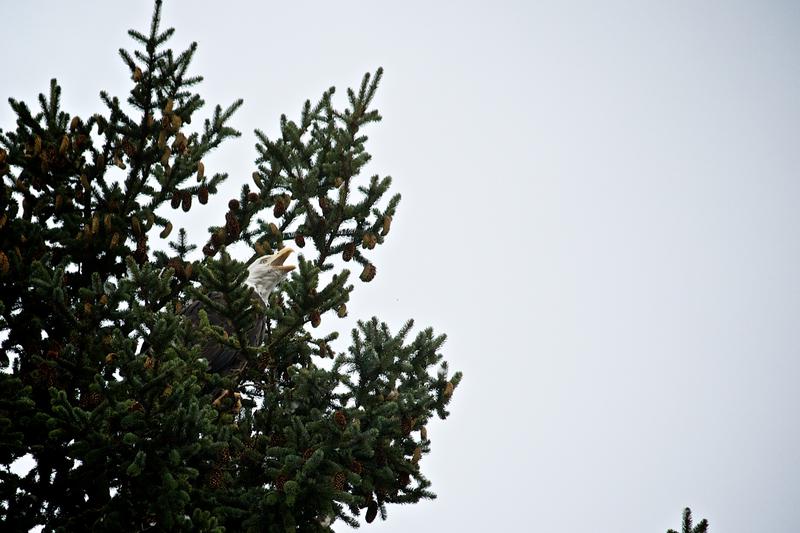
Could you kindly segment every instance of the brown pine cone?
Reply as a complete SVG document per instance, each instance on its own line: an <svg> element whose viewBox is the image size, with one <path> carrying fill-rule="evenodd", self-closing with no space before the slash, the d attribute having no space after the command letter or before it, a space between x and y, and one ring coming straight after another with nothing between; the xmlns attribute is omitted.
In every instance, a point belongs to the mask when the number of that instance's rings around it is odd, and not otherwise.
<svg viewBox="0 0 800 533"><path fill-rule="evenodd" d="M347 262L351 260L354 256L355 252L355 244L351 242L352 243L347 243L344 247L342 255L342 259Z"/></svg>
<svg viewBox="0 0 800 533"><path fill-rule="evenodd" d="M378 511L378 507L377 503L373 500L371 500L368 505L366 516L365 516L367 523L372 523L376 517Z"/></svg>
<svg viewBox="0 0 800 533"><path fill-rule="evenodd" d="M376 268L372 263L368 263L364 268L360 276L360 279L365 282L369 282L373 280L376 274Z"/></svg>
<svg viewBox="0 0 800 533"><path fill-rule="evenodd" d="M218 468L214 468L209 474L208 479L208 484L212 489L216 489L220 488L223 484L224 480L224 476L222 470Z"/></svg>
<svg viewBox="0 0 800 533"><path fill-rule="evenodd" d="M182 209L184 212L188 212L190 210L192 202L192 198L191 194L187 191L183 193L182 204Z"/></svg>
<svg viewBox="0 0 800 533"><path fill-rule="evenodd" d="M332 485L335 491L343 491L347 479L346 474L342 471L338 471L334 476L332 481Z"/></svg>

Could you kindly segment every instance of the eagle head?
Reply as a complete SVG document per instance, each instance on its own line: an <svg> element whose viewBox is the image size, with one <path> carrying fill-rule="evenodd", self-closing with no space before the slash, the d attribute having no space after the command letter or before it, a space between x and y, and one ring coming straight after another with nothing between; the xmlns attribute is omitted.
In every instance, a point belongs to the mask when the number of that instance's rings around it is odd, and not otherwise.
<svg viewBox="0 0 800 533"><path fill-rule="evenodd" d="M283 264L293 251L290 247L285 247L276 253L256 259L248 268L248 276L245 282L248 286L252 287L265 303L269 294L296 266Z"/></svg>

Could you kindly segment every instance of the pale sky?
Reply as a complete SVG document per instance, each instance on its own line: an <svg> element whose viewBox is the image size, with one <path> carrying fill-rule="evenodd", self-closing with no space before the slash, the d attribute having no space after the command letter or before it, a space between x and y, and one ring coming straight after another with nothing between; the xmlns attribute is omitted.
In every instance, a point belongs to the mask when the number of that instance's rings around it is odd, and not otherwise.
<svg viewBox="0 0 800 533"><path fill-rule="evenodd" d="M176 27L175 47L199 41L193 72L207 79L198 89L209 105L246 100L231 123L245 135L223 146L205 168L232 174L222 198L234 196L254 169L254 127L274 136L281 112L297 118L302 102L334 84L344 106L344 89L381 65L386 73L375 102L385 120L369 129L372 174L391 175L403 199L387 242L378 255L376 281L358 288L349 307L352 319L378 316L397 329L409 317L448 335L445 358L466 375L451 404L452 418L429 427L434 451L421 462L439 499L389 510L389 520L363 526L381 532L489 531L659 533L678 526L685 505L711 522L710 533L793 532L800 523L800 208L800 3L772 1L580 2L284 2L167 0L163 24ZM0 70L0 128L13 126L8 96L34 103L53 76L62 84L64 108L83 117L100 109L99 89L124 97L131 81L116 49L131 46L126 29L147 30L152 2L16 2L0 0L5 45ZM182 220L196 243L202 243L209 220L220 221L222 208L211 202Z"/></svg>

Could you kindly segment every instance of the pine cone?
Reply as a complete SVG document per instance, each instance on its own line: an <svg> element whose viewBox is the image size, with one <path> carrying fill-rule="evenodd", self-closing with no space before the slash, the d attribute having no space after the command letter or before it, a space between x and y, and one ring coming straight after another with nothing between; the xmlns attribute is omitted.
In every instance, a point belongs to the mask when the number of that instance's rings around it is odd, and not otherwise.
<svg viewBox="0 0 800 533"><path fill-rule="evenodd" d="M180 191L174 191L171 200L171 206L173 209L177 209L181 204L181 200L182 200L181 196Z"/></svg>
<svg viewBox="0 0 800 533"><path fill-rule="evenodd" d="M376 268L372 263L368 263L364 268L360 276L360 279L365 282L369 282L375 278L376 272Z"/></svg>
<svg viewBox="0 0 800 533"><path fill-rule="evenodd" d="M136 250L133 254L133 257L137 264L142 265L147 261L147 235L142 235L136 243Z"/></svg>
<svg viewBox="0 0 800 533"><path fill-rule="evenodd" d="M168 222L160 234L159 233L160 238L167 238L171 232L173 228L172 223Z"/></svg>
<svg viewBox="0 0 800 533"><path fill-rule="evenodd" d="M223 230L218 230L211 234L211 243L214 248L219 248L224 244L225 232L224 228Z"/></svg>
<svg viewBox="0 0 800 533"><path fill-rule="evenodd" d="M350 470L359 475L363 472L363 466L359 461L355 460L353 460L350 466Z"/></svg>
<svg viewBox="0 0 800 533"><path fill-rule="evenodd" d="M182 204L182 209L184 212L188 212L190 210L192 202L192 198L191 194L187 191L185 191L183 195Z"/></svg>
<svg viewBox="0 0 800 533"><path fill-rule="evenodd" d="M169 260L167 265L168 267L173 269L176 274L183 271L183 265L182 261L178 258L177 257Z"/></svg>
<svg viewBox="0 0 800 533"><path fill-rule="evenodd" d="M389 232L391 227L392 220L392 216L388 215L386 216L385 216L383 220L381 234L382 236L386 236Z"/></svg>
<svg viewBox="0 0 800 533"><path fill-rule="evenodd" d="M226 215L226 228L229 238L234 239L238 237L241 231L241 227L237 218L233 211L229 211Z"/></svg>
<svg viewBox="0 0 800 533"><path fill-rule="evenodd" d="M311 312L310 316L310 320L312 327L316 328L320 325L321 321L321 317L319 311L315 309Z"/></svg>
<svg viewBox="0 0 800 533"><path fill-rule="evenodd" d="M305 245L305 240L303 235L299 233L295 235L295 239L294 239L296 244L299 248L303 248Z"/></svg>
<svg viewBox="0 0 800 533"><path fill-rule="evenodd" d="M377 243L377 237L372 233L369 232L364 234L362 238L362 247L369 249L374 249Z"/></svg>
<svg viewBox="0 0 800 533"><path fill-rule="evenodd" d="M285 483L288 481L288 476L282 473L277 476L277 477L275 481L275 485L277 490L279 491L283 491Z"/></svg>
<svg viewBox="0 0 800 533"><path fill-rule="evenodd" d="M414 465L418 464L421 458L422 452L420 447L416 447L414 451L412 456L412 460L411 460Z"/></svg>
<svg viewBox="0 0 800 533"><path fill-rule="evenodd" d="M207 186L203 185L198 190L198 201L203 205L207 204L209 197L209 191Z"/></svg>
<svg viewBox="0 0 800 533"><path fill-rule="evenodd" d="M103 399L103 397L101 393L96 391L92 391L89 395L88 400L90 406L95 407L101 403Z"/></svg>
<svg viewBox="0 0 800 533"><path fill-rule="evenodd" d="M0 272L4 275L8 273L10 269L10 265L9 260L7 256L4 252L0 251Z"/></svg>
<svg viewBox="0 0 800 533"><path fill-rule="evenodd" d="M355 251L355 244L351 242L352 243L347 243L344 247L342 255L342 259L346 262L350 261L354 257Z"/></svg>
<svg viewBox="0 0 800 533"><path fill-rule="evenodd" d="M275 201L273 211L273 215L275 218L279 218L283 216L286 212L287 206L283 198L284 197L278 197Z"/></svg>
<svg viewBox="0 0 800 533"><path fill-rule="evenodd" d="M220 462L225 463L229 462L231 458L229 447L225 446L219 451L218 455Z"/></svg>
<svg viewBox="0 0 800 533"><path fill-rule="evenodd" d="M337 491L342 491L344 488L347 479L346 474L342 471L338 471L334 476L332 480L332 487Z"/></svg>
<svg viewBox="0 0 800 533"><path fill-rule="evenodd" d="M208 486L214 489L218 489L223 485L224 479L224 475L221 469L214 467L216 468L212 469L208 476Z"/></svg>
<svg viewBox="0 0 800 533"><path fill-rule="evenodd" d="M81 408L86 409L92 409L101 403L102 399L102 395L96 391L92 391L81 395L80 404Z"/></svg>
<svg viewBox="0 0 800 533"><path fill-rule="evenodd" d="M378 505L374 500L370 500L365 518L367 523L372 523L377 515L378 509Z"/></svg>
<svg viewBox="0 0 800 533"><path fill-rule="evenodd" d="M172 146L173 150L181 154L185 154L188 148L188 140L182 132L178 132L176 136ZM175 116L174 118L180 118Z"/></svg>
<svg viewBox="0 0 800 533"><path fill-rule="evenodd" d="M398 482L401 488L402 487L407 487L410 483L410 476L408 473L404 472L398 476Z"/></svg>
<svg viewBox="0 0 800 533"><path fill-rule="evenodd" d="M342 429L346 428L347 422L347 417L343 411L340 410L335 412L333 417L336 424Z"/></svg>

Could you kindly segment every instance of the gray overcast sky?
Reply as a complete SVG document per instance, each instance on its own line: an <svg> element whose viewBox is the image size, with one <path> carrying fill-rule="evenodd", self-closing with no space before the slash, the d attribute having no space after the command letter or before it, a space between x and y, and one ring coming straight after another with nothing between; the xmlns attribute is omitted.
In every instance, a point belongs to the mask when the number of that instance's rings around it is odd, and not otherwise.
<svg viewBox="0 0 800 533"><path fill-rule="evenodd" d="M353 2L167 1L164 23L176 27L175 47L196 39L200 45L192 71L207 78L199 90L209 104L246 100L233 122L245 135L223 147L205 167L232 173L223 199L235 193L253 171L255 127L275 135L280 112L296 118L303 101L336 84L340 96L367 71L384 65L386 72L376 103L385 120L371 129L372 172L392 175L403 199L372 284L357 288L351 317L379 316L398 328L408 316L449 335L445 357L466 376L452 403L452 418L432 426L433 453L422 461L439 499L389 511L389 521L366 526L374 531L541 531L641 533L677 528L684 505L711 521L711 533L791 532L800 528L800 332L799 255L800 87L800 4L792 2ZM54 76L62 83L64 108L83 116L100 109L99 89L123 96L131 83L116 48L133 46L125 30L147 28L151 2L1 2L4 44L0 94L32 102ZM210 219L220 220L212 202L183 221L199 243ZM11 109L0 105L0 128L12 127Z"/></svg>

